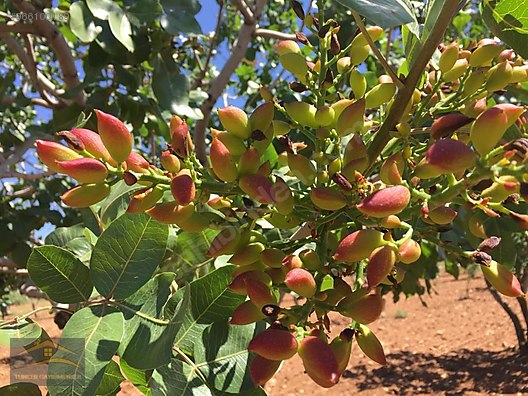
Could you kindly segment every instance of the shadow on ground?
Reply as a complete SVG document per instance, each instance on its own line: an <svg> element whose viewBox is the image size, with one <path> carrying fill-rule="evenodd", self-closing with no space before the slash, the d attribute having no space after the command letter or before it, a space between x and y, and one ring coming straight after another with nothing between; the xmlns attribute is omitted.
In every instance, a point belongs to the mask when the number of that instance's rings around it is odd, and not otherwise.
<svg viewBox="0 0 528 396"><path fill-rule="evenodd" d="M376 369L362 365L352 367L344 373L343 384L349 378L353 378L358 390L362 391L384 387L388 392L400 395L431 394L462 395L469 392L512 394L520 392L528 392L528 354L521 355L518 351L508 350L497 352L478 350L464 350L466 349L440 356L421 353L401 352L388 355L387 359L390 365Z"/></svg>

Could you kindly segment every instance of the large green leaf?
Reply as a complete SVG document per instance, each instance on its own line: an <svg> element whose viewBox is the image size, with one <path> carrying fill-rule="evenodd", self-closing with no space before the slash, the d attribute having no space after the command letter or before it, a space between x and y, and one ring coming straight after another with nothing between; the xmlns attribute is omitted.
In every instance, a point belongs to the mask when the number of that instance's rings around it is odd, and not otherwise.
<svg viewBox="0 0 528 396"><path fill-rule="evenodd" d="M62 303L75 303L89 300L93 288L90 278L89 269L68 250L52 245L45 245L34 249L28 260L27 266L29 274L34 283L46 293L52 300Z"/></svg>
<svg viewBox="0 0 528 396"><path fill-rule="evenodd" d="M7 385L0 388L0 395L5 396L41 396L42 394L40 390L38 385L31 383L16 383Z"/></svg>
<svg viewBox="0 0 528 396"><path fill-rule="evenodd" d="M528 58L528 1L524 0L483 0L482 5L482 15L484 20L494 35L495 35L505 42L519 54L525 58Z"/></svg>
<svg viewBox="0 0 528 396"><path fill-rule="evenodd" d="M195 343L194 352L194 361L196 368L200 370L206 378L208 383L214 388L226 392L239 394L242 392L252 390L254 385L247 371L249 364L249 354L247 347L252 338L259 332L265 329L264 323L241 326L230 325L226 322L216 322L205 329L202 336L202 342Z"/></svg>
<svg viewBox="0 0 528 396"><path fill-rule="evenodd" d="M134 42L132 39L132 28L129 20L123 9L117 6L109 12L109 16L108 20L111 30L113 34L120 43L124 45L127 50L134 53Z"/></svg>
<svg viewBox="0 0 528 396"><path fill-rule="evenodd" d="M154 68L152 79L152 89L160 105L163 109L168 110L178 114L186 114L189 108L189 82L187 76L179 72L174 61L171 58L159 56L154 63Z"/></svg>
<svg viewBox="0 0 528 396"><path fill-rule="evenodd" d="M163 8L164 14L161 19L161 26L169 33L175 35L181 33L193 33L200 34L201 30L200 26L195 17L196 14L200 11L201 6L198 0L161 0L160 2Z"/></svg>
<svg viewBox="0 0 528 396"><path fill-rule="evenodd" d="M108 229L100 236L93 250L90 266L92 280L97 290L103 295L108 297L112 296L117 299L122 299L131 295L143 286L149 280L164 256L168 237L168 226L154 220L146 214L127 214L120 217L110 225Z"/></svg>
<svg viewBox="0 0 528 396"><path fill-rule="evenodd" d="M6 326L0 328L0 345L10 346L11 339L18 339L23 338L27 340L27 345L31 344L36 340L42 339L49 338L47 334L39 325L28 318L22 320L17 323Z"/></svg>
<svg viewBox="0 0 528 396"><path fill-rule="evenodd" d="M128 186L122 181L120 181L113 186L111 191L107 198L100 203L100 214L101 222L105 225L107 225L125 213L131 198L130 197L132 192L139 189L138 185Z"/></svg>
<svg viewBox="0 0 528 396"><path fill-rule="evenodd" d="M170 296L170 287L176 275L172 273L161 273L152 279L139 290L123 302L121 308L126 320L125 334L122 345L124 350L123 357L130 366L139 369L153 369L168 364L172 356L172 346L174 338L182 323L189 301L184 296L176 314L171 317L164 317L164 307ZM166 323L156 323L161 321Z"/></svg>
<svg viewBox="0 0 528 396"><path fill-rule="evenodd" d="M139 25L142 23L148 23L153 22L160 17L163 11L161 6L159 0L143 0L139 1L131 1L129 6L126 7L126 12L131 22Z"/></svg>
<svg viewBox="0 0 528 396"><path fill-rule="evenodd" d="M93 16L88 8L84 2L74 2L70 7L70 18L69 22L70 24L70 28L75 35L82 41L87 43L93 41L99 33L101 29L97 27L93 20Z"/></svg>
<svg viewBox="0 0 528 396"><path fill-rule="evenodd" d="M94 395L105 374L105 369L117 350L123 335L124 319L122 313L111 307L100 305L83 308L74 314L70 319L63 330L58 349L49 365L48 372L48 388L50 396L63 395ZM84 339L83 345L69 341L72 339ZM84 366L84 375L79 375L79 368ZM65 359L71 364L64 364Z"/></svg>
<svg viewBox="0 0 528 396"><path fill-rule="evenodd" d="M167 305L167 310L169 313L175 310L175 306L183 297L186 288L190 290L190 308L187 310L183 324L175 339L175 344L188 353L192 354L194 350L194 344L197 342L202 342L202 333L207 326L217 321L224 322L231 316L234 309L244 301L244 297L236 294L227 288L232 281L231 273L233 270L234 266L228 265L212 272L205 276L192 282L184 288L179 290L171 299Z"/></svg>
<svg viewBox="0 0 528 396"><path fill-rule="evenodd" d="M120 390L120 385L125 379L121 373L119 366L115 361L111 360L106 367L102 380L98 387L96 391L96 396L115 396Z"/></svg>
<svg viewBox="0 0 528 396"><path fill-rule="evenodd" d="M389 28L406 24L415 21L415 18L411 9L405 0L336 0L341 4L357 12L374 23L384 28Z"/></svg>
<svg viewBox="0 0 528 396"><path fill-rule="evenodd" d="M45 241L45 245L54 245L64 247L67 243L76 238L83 237L84 235L84 228L83 224L76 224L69 227L59 227L46 236Z"/></svg>

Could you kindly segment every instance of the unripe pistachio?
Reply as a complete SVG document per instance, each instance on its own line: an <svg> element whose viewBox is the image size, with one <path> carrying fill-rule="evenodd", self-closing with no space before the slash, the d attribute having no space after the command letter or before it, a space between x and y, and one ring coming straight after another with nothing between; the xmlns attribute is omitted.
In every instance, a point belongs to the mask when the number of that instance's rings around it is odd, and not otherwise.
<svg viewBox="0 0 528 396"><path fill-rule="evenodd" d="M451 224L458 214L455 210L447 206L440 206L428 211L428 218L436 224L443 225Z"/></svg>
<svg viewBox="0 0 528 396"><path fill-rule="evenodd" d="M238 171L239 175L257 174L260 165L260 154L258 150L253 147L250 147L243 153L239 161Z"/></svg>
<svg viewBox="0 0 528 396"><path fill-rule="evenodd" d="M396 92L396 85L393 83L382 83L375 86L367 93L365 97L366 103L366 108L375 108L380 106L386 103L393 98Z"/></svg>
<svg viewBox="0 0 528 396"><path fill-rule="evenodd" d="M394 215L390 215L380 220L380 225L385 228L391 229L398 228L401 226L401 221L398 216Z"/></svg>
<svg viewBox="0 0 528 396"><path fill-rule="evenodd" d="M243 154L246 149L246 145L244 144L244 140L236 136L225 131L219 131L215 129L211 129L213 137L213 142L215 138L221 141L232 156L239 156Z"/></svg>
<svg viewBox="0 0 528 396"><path fill-rule="evenodd" d="M347 72L348 70L351 66L351 61L350 57L341 57L337 62L337 69L340 74Z"/></svg>
<svg viewBox="0 0 528 396"><path fill-rule="evenodd" d="M367 324L374 322L380 317L384 307L384 302L382 297L378 292L374 291L370 292L366 289L359 289L340 301L339 306L343 310L340 311L343 315L351 318L358 322L358 323Z"/></svg>
<svg viewBox="0 0 528 396"><path fill-rule="evenodd" d="M365 355L374 361L382 365L386 365L386 358L381 344L377 338L371 330L367 326L359 324L359 331L356 334L356 340L358 345Z"/></svg>
<svg viewBox="0 0 528 396"><path fill-rule="evenodd" d="M350 357L352 344L353 334L353 329L345 329L340 335L335 337L329 345L338 363L338 373L341 375L347 367ZM348 333L352 334L350 337Z"/></svg>
<svg viewBox="0 0 528 396"><path fill-rule="evenodd" d="M282 262L286 256L281 250L274 248L267 248L261 252L261 256L260 258L263 263L267 266L271 268L282 268Z"/></svg>
<svg viewBox="0 0 528 396"><path fill-rule="evenodd" d="M301 53L301 49L300 48L296 42L292 40L284 40L280 42L275 46L275 50L279 56L280 56L291 53Z"/></svg>
<svg viewBox="0 0 528 396"><path fill-rule="evenodd" d="M338 210L346 206L347 202L345 196L339 190L326 187L315 187L310 192L310 197L313 204L319 208L325 210L333 211Z"/></svg>
<svg viewBox="0 0 528 396"><path fill-rule="evenodd" d="M233 325L245 325L249 324L254 323L265 318L266 317L258 307L249 300L239 305L234 311L231 320L228 322Z"/></svg>
<svg viewBox="0 0 528 396"><path fill-rule="evenodd" d="M270 126L273 120L274 114L274 107L273 103L268 102L261 105L256 108L250 116L249 121L251 131L259 130L262 131L266 131Z"/></svg>
<svg viewBox="0 0 528 396"><path fill-rule="evenodd" d="M444 73L442 77L445 82L452 82L456 80L457 80L464 75L469 66L468 61L465 59L458 59L455 63L451 70L445 73Z"/></svg>
<svg viewBox="0 0 528 396"><path fill-rule="evenodd" d="M439 59L438 64L439 68L442 73L446 73L452 69L458 59L459 55L459 50L457 42L453 42L448 46L445 49L442 53Z"/></svg>
<svg viewBox="0 0 528 396"><path fill-rule="evenodd" d="M270 180L266 177L258 174L252 175L245 175L240 178L239 182L239 186L243 192L256 201L265 204L270 204L274 203L273 186Z"/></svg>
<svg viewBox="0 0 528 396"><path fill-rule="evenodd" d="M334 123L330 126L334 127L341 114L344 110L347 107L355 101L348 99L342 99L332 104L331 107L334 109L335 115Z"/></svg>
<svg viewBox="0 0 528 396"><path fill-rule="evenodd" d="M250 364L249 369L251 378L253 382L256 386L262 386L271 379L278 370L281 364L281 360L277 361L266 359L262 357L257 355L253 359Z"/></svg>
<svg viewBox="0 0 528 396"><path fill-rule="evenodd" d="M369 229L355 231L342 239L334 256L333 255L334 260L352 263L369 257L373 250L387 243L386 242L383 237L383 235L380 231Z"/></svg>
<svg viewBox="0 0 528 396"><path fill-rule="evenodd" d="M221 218L215 214L209 213L204 213L194 212L188 219L182 220L177 221L176 224L181 230L186 232L197 233L201 232L210 227L211 220L219 221Z"/></svg>
<svg viewBox="0 0 528 396"><path fill-rule="evenodd" d="M349 285L341 278L334 277L334 284L333 288L326 291L327 297L324 302L329 305L336 305L346 297L352 293L350 285Z"/></svg>
<svg viewBox="0 0 528 396"><path fill-rule="evenodd" d="M133 172L140 173L148 173L150 168L149 162L142 156L136 152L132 151L126 160L126 169Z"/></svg>
<svg viewBox="0 0 528 396"><path fill-rule="evenodd" d="M130 213L142 213L151 208L162 198L163 194L163 190L159 187L154 187L152 188L146 188L132 194L132 198L128 205L127 212Z"/></svg>
<svg viewBox="0 0 528 396"><path fill-rule="evenodd" d="M295 53L289 53L280 56L279 59L280 62L284 68L286 70L290 72L302 80L302 79L308 71L308 67L305 58L301 54Z"/></svg>
<svg viewBox="0 0 528 396"><path fill-rule="evenodd" d="M239 275L249 271L265 271L266 267L262 262L258 261L252 264L241 266L236 267L233 271L232 273L232 277L234 277L239 276Z"/></svg>
<svg viewBox="0 0 528 396"><path fill-rule="evenodd" d="M293 212L294 206L294 200L292 192L290 188L285 181L281 178L277 176L275 182L272 187L272 195L274 198L274 205L276 209L280 214L284 215L288 215Z"/></svg>
<svg viewBox="0 0 528 396"><path fill-rule="evenodd" d="M232 182L236 180L238 175L237 167L235 162L229 151L224 144L217 138L213 138L210 150L210 158L212 166L213 171L218 178L223 181L228 182Z"/></svg>
<svg viewBox="0 0 528 396"><path fill-rule="evenodd" d="M98 131L104 145L114 160L118 163L120 163L126 160L132 151L133 137L123 122L112 115L108 114L96 109L95 111L97 118Z"/></svg>
<svg viewBox="0 0 528 396"><path fill-rule="evenodd" d="M70 134L74 135L77 139L81 141L83 145L85 150L92 155L97 158L107 162L113 162L112 158L110 154L104 145L101 139L100 135L90 130L82 128L75 128L67 132Z"/></svg>
<svg viewBox="0 0 528 396"><path fill-rule="evenodd" d="M301 296L307 298L312 298L315 294L317 288L315 280L311 273L301 268L292 268L286 275L285 279L285 283L288 288L296 293Z"/></svg>
<svg viewBox="0 0 528 396"><path fill-rule="evenodd" d="M368 216L380 218L399 213L405 209L409 203L410 199L410 191L404 186L397 186L387 187L377 191L362 200L361 202L357 207L362 213Z"/></svg>
<svg viewBox="0 0 528 396"><path fill-rule="evenodd" d="M292 154L288 153L288 165L290 169L294 176L298 178L302 183L309 186L313 184L317 173L314 164L306 157L300 154Z"/></svg>
<svg viewBox="0 0 528 396"><path fill-rule="evenodd" d="M492 107L479 115L471 127L470 134L471 140L477 152L481 155L485 155L491 151L501 140L508 126L508 119L506 113L503 109L496 107Z"/></svg>
<svg viewBox="0 0 528 396"><path fill-rule="evenodd" d="M161 164L168 172L173 173L178 173L181 167L180 161L177 156L174 155L170 153L171 152L167 150L162 152L160 159Z"/></svg>
<svg viewBox="0 0 528 396"><path fill-rule="evenodd" d="M402 175L404 171L405 166L405 162L403 156L401 152L398 152L385 160L380 169L380 178L385 184L394 185L402 183Z"/></svg>
<svg viewBox="0 0 528 396"><path fill-rule="evenodd" d="M458 113L451 113L449 114L443 115L436 119L431 126L430 135L435 139L439 139L451 136L455 131L471 122L472 119L462 114Z"/></svg>
<svg viewBox="0 0 528 396"><path fill-rule="evenodd" d="M384 31L382 27L376 26L371 26L366 29L369 35L373 42L374 42L378 41L381 37ZM368 42L365 36L362 32L359 32L354 38L352 42L352 48L366 46L364 45L368 45Z"/></svg>
<svg viewBox="0 0 528 396"><path fill-rule="evenodd" d="M419 243L412 239L410 239L403 243L399 248L399 259L402 263L407 264L411 264L415 262L420 258L421 254L421 248Z"/></svg>
<svg viewBox="0 0 528 396"><path fill-rule="evenodd" d="M425 157L417 165L414 170L414 176L421 179L426 179L435 178L441 175L447 173L451 173L445 171L437 166L428 163Z"/></svg>
<svg viewBox="0 0 528 396"><path fill-rule="evenodd" d="M81 156L76 152L65 146L61 144L49 141L41 140L36 140L36 148L37 154L41 162L45 164L49 169L56 172L60 172L60 168L57 162L72 160L81 158Z"/></svg>
<svg viewBox="0 0 528 396"><path fill-rule="evenodd" d="M519 193L520 189L520 183L515 176L509 175L503 175L498 178L498 181L494 182L491 186L482 191L481 195L484 197L489 198L490 201L495 202L500 202L506 199L511 194Z"/></svg>
<svg viewBox="0 0 528 396"><path fill-rule="evenodd" d="M248 350L257 354L267 359L277 361L286 360L292 357L297 353L298 345L296 338L287 330L277 329L272 327L256 335L251 341L248 346Z"/></svg>
<svg viewBox="0 0 528 396"><path fill-rule="evenodd" d="M294 121L298 123L303 126L312 127L314 128L318 126L318 124L315 119L315 115L317 110L314 106L305 102L292 102L288 103L285 103L284 107L289 117Z"/></svg>
<svg viewBox="0 0 528 396"><path fill-rule="evenodd" d="M402 282L405 276L406 271L399 267L395 266L394 266L390 274L380 283L385 285L392 286L396 285Z"/></svg>
<svg viewBox="0 0 528 396"><path fill-rule="evenodd" d="M248 118L246 113L242 110L236 107L232 106L228 106L218 110L219 119L225 129L230 133L242 139L247 139L251 134L251 130Z"/></svg>
<svg viewBox="0 0 528 396"><path fill-rule="evenodd" d="M510 82L513 75L513 69L509 62L510 61L505 61L492 67L487 73L488 78L486 82L485 87L487 91L492 92L500 90L507 86Z"/></svg>
<svg viewBox="0 0 528 396"><path fill-rule="evenodd" d="M267 102L273 102L273 95L271 91L266 87L262 85L259 88L259 92L263 100Z"/></svg>
<svg viewBox="0 0 528 396"><path fill-rule="evenodd" d="M360 132L364 125L364 120L366 105L366 101L363 97L348 106L342 111L337 120L336 127L336 131L338 135L342 137L348 135L352 133Z"/></svg>
<svg viewBox="0 0 528 396"><path fill-rule="evenodd" d="M84 184L93 183L101 183L106 179L108 172L106 166L99 160L91 158L79 158L65 161L57 161L58 172L65 174L75 179L80 183Z"/></svg>
<svg viewBox="0 0 528 396"><path fill-rule="evenodd" d="M510 82L511 83L513 84L518 83L522 83L528 81L528 65L524 65L518 66L514 66L512 72L512 76Z"/></svg>
<svg viewBox="0 0 528 396"><path fill-rule="evenodd" d="M342 172L345 177L350 180L354 180L356 171L362 172L368 167L369 163L366 147L363 141L359 135L354 135L347 145L345 149L344 158L344 166Z"/></svg>
<svg viewBox="0 0 528 396"><path fill-rule="evenodd" d="M322 106L317 109L315 116L315 121L318 125L323 126L327 126L331 125L334 121L335 116L335 112L333 108L329 106Z"/></svg>
<svg viewBox="0 0 528 396"><path fill-rule="evenodd" d="M188 169L182 169L171 181L171 191L176 203L179 205L186 205L193 201L195 197L195 185L193 180Z"/></svg>
<svg viewBox="0 0 528 396"><path fill-rule="evenodd" d="M350 72L349 83L355 98L362 98L365 94L367 87L367 83L366 79L363 74L355 68Z"/></svg>
<svg viewBox="0 0 528 396"><path fill-rule="evenodd" d="M303 263L299 256L294 254L292 254L285 256L285 257L282 261L282 269L287 273L293 269L296 268L302 268L303 264Z"/></svg>
<svg viewBox="0 0 528 396"><path fill-rule="evenodd" d="M385 245L374 250L369 257L367 268L367 281L370 288L377 286L391 271L397 259L397 252L395 248L389 245Z"/></svg>
<svg viewBox="0 0 528 396"><path fill-rule="evenodd" d="M488 237L485 230L484 223L478 213L474 213L476 214L471 215L469 219L468 220L468 228L471 234L478 238L485 239L489 238Z"/></svg>
<svg viewBox="0 0 528 396"><path fill-rule="evenodd" d="M486 98L482 98L477 100L466 103L460 108L461 112L465 115L472 118L476 118L477 117L486 110L487 106Z"/></svg>
<svg viewBox="0 0 528 396"><path fill-rule="evenodd" d="M365 61L368 57L370 54L370 48L369 44L364 46L358 46L351 49L350 56L350 60L352 65L355 66L359 65Z"/></svg>
<svg viewBox="0 0 528 396"><path fill-rule="evenodd" d="M272 123L274 134L276 136L281 136L287 134L291 129L290 125L287 123L283 121L277 120L273 120Z"/></svg>
<svg viewBox="0 0 528 396"><path fill-rule="evenodd" d="M253 271L248 271L236 276L228 287L232 291L240 295L247 295L246 286L246 280L251 279L260 282L269 287L272 285L272 281L268 274L262 271L252 270Z"/></svg>
<svg viewBox="0 0 528 396"><path fill-rule="evenodd" d="M305 249L299 253L299 257L303 263L303 267L311 271L317 271L320 269L321 265L321 261L317 253L313 250L309 249Z"/></svg>
<svg viewBox="0 0 528 396"><path fill-rule="evenodd" d="M502 294L509 297L519 297L524 295L519 281L515 275L508 269L495 261L491 261L489 268L483 265L481 266L484 276L493 287Z"/></svg>
<svg viewBox="0 0 528 396"><path fill-rule="evenodd" d="M195 209L193 203L185 206L176 205L178 204L175 202L165 202L156 205L150 209L145 212L153 217L157 221L168 224L175 224L179 222L184 221L190 218L194 213Z"/></svg>
<svg viewBox="0 0 528 396"><path fill-rule="evenodd" d="M229 260L229 262L238 265L248 265L253 263L259 260L261 252L266 248L262 243L258 242L254 242L243 246L239 246L236 252Z"/></svg>
<svg viewBox="0 0 528 396"><path fill-rule="evenodd" d="M234 227L226 227L219 232L212 241L210 246L207 252L207 256L212 257L217 257L223 255L234 254L239 246L239 244L241 237L240 233L238 229Z"/></svg>
<svg viewBox="0 0 528 396"><path fill-rule="evenodd" d="M265 268L264 271L271 277L273 285L279 285L283 283L284 283L285 278L285 274L282 268Z"/></svg>
<svg viewBox="0 0 528 396"><path fill-rule="evenodd" d="M330 346L318 336L306 336L301 342L298 349L299 356L301 357L306 373L318 384L323 387L328 388L333 386L339 381L339 369L337 360Z"/></svg>
<svg viewBox="0 0 528 396"><path fill-rule="evenodd" d="M74 187L66 192L60 197L65 205L75 208L84 208L95 204L107 197L111 190L110 186L104 183L99 183L97 184L85 184Z"/></svg>
<svg viewBox="0 0 528 396"><path fill-rule="evenodd" d="M273 210L272 212L264 216L264 219L277 228L282 229L291 229L298 226L300 224L300 220L297 216L293 215L283 215Z"/></svg>
<svg viewBox="0 0 528 396"><path fill-rule="evenodd" d="M183 121L180 117L174 115L170 122L171 146L174 152L181 158L187 158L194 148L191 137L189 131L187 123Z"/></svg>
<svg viewBox="0 0 528 396"><path fill-rule="evenodd" d="M428 150L425 158L427 163L439 169L444 173L454 173L466 170L473 167L475 163L475 155L469 147L460 141L447 138L449 139L441 139L432 144Z"/></svg>
<svg viewBox="0 0 528 396"><path fill-rule="evenodd" d="M473 51L469 60L469 65L472 67L477 67L490 66L493 59L499 55L502 51L502 47L495 41L486 41L488 42L479 43L479 45L475 51Z"/></svg>

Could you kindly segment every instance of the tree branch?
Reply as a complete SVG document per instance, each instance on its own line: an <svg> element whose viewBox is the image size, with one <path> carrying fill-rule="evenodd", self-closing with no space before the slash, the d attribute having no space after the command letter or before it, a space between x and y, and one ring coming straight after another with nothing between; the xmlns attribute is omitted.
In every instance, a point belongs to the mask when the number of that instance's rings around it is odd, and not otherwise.
<svg viewBox="0 0 528 396"><path fill-rule="evenodd" d="M55 53L61 69L64 82L68 89L72 89L80 85L77 69L72 53L69 46L64 37L55 25L48 20L42 12L36 9L33 5L22 0L13 0L12 3L19 11L33 15L32 24L36 29L39 34L46 38L51 48ZM74 98L75 102L81 105L85 106L85 96L83 91L81 90L78 95Z"/></svg>
<svg viewBox="0 0 528 396"><path fill-rule="evenodd" d="M368 147L369 167L372 167L381 152L390 139L390 133L400 121L402 117L406 107L410 100L423 72L427 66L438 45L441 41L446 30L451 21L454 16L458 6L458 0L446 0L434 26L404 82L404 87L399 90L389 113L383 124Z"/></svg>
<svg viewBox="0 0 528 396"><path fill-rule="evenodd" d="M268 29L262 29L258 28L260 29L256 29L254 35L258 37L269 38L277 39L282 40L292 40L296 42L297 38L295 34L290 34L276 31Z"/></svg>
<svg viewBox="0 0 528 396"><path fill-rule="evenodd" d="M232 50L231 55L227 61L219 74L212 83L210 88L208 98L202 103L201 110L203 114L203 119L198 121L194 130L194 141L197 157L205 166L207 163L205 140L205 132L208 125L213 107L229 82L233 73L236 69L244 57L248 46L252 39L259 19L266 3L266 0L256 0L256 4L251 24L246 21L240 29L236 44Z"/></svg>
<svg viewBox="0 0 528 396"><path fill-rule="evenodd" d="M9 171L11 172L0 173L0 179L7 178L18 178L26 180L34 180L49 176L54 174L54 172L50 171L48 171L36 174L27 174L16 171Z"/></svg>
<svg viewBox="0 0 528 396"><path fill-rule="evenodd" d="M56 106L52 106L50 103L43 99L39 98L29 98L31 104L44 107L51 109L58 107ZM16 98L14 97L9 96L5 96L1 98L0 99L0 104L4 105L8 105L12 104L16 102Z"/></svg>
<svg viewBox="0 0 528 396"><path fill-rule="evenodd" d="M11 33L19 33L28 34L28 33L32 34L36 33L36 31L35 27L30 24L20 23L21 22L8 21L10 22L0 24L0 32Z"/></svg>
<svg viewBox="0 0 528 396"><path fill-rule="evenodd" d="M255 16L248 5L244 0L234 0L234 3L236 7L242 14L244 18L244 23L247 24L253 24Z"/></svg>

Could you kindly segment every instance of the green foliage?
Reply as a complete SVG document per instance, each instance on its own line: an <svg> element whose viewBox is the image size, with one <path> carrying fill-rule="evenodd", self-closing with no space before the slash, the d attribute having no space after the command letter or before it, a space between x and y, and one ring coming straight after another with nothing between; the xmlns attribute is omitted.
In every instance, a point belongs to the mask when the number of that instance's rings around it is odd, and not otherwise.
<svg viewBox="0 0 528 396"><path fill-rule="evenodd" d="M336 0L340 3L364 16L375 24L385 28L389 28L408 24L416 20L413 13L410 5L407 0L384 0L380 1L346 0Z"/></svg>

